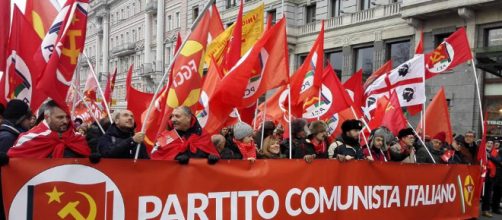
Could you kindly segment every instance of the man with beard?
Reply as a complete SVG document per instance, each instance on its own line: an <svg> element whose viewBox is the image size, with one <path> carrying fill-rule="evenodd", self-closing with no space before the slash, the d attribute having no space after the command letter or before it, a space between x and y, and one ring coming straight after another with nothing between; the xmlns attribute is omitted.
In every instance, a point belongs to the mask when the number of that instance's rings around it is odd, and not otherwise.
<svg viewBox="0 0 502 220"><path fill-rule="evenodd" d="M149 159L144 142L145 134L141 132L134 132L135 124L133 113L129 109L116 112L113 118L113 124L109 127L104 135L100 137L98 144L98 150L103 158L128 158L132 159L135 157L136 149L139 145L140 149L139 156L140 159Z"/></svg>
<svg viewBox="0 0 502 220"><path fill-rule="evenodd" d="M342 133L340 137L334 142L329 146L328 153L329 158L337 159L340 161L347 161L355 159L359 160L364 159L364 155L360 146L359 141L359 136L362 128L362 124L360 120L350 119L352 120L347 120L343 122L342 127Z"/></svg>
<svg viewBox="0 0 502 220"><path fill-rule="evenodd" d="M382 126L372 131L370 136L369 141L370 148L367 147L363 149L363 153L366 159L374 161L379 161L386 162L389 160L388 155L388 149L390 145L391 145L395 138L391 131L387 128ZM370 153L371 150L371 155Z"/></svg>
<svg viewBox="0 0 502 220"><path fill-rule="evenodd" d="M181 164L188 164L190 158L207 158L209 164L215 164L219 159L219 154L216 148L211 141L211 135L204 131L198 122L196 117L192 113L189 107L181 106L174 109L171 115L170 121L166 130L161 133L156 144L155 150L150 157L155 160L176 160Z"/></svg>
<svg viewBox="0 0 502 220"><path fill-rule="evenodd" d="M39 158L65 158L86 157L90 155L91 151L87 144L85 137L75 133L71 123L70 117L67 112L57 105L57 103L51 100L45 104L44 121L25 133L21 134L12 148L8 152L8 157Z"/></svg>

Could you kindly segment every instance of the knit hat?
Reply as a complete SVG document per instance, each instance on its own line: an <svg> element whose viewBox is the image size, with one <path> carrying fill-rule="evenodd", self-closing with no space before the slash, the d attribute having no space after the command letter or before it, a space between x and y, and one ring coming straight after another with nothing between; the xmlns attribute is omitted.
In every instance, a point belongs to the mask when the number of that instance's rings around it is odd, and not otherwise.
<svg viewBox="0 0 502 220"><path fill-rule="evenodd" d="M13 122L16 122L27 117L31 117L32 115L31 111L29 107L26 103L22 101L17 99L13 99L7 103L7 106L3 114L4 118Z"/></svg>
<svg viewBox="0 0 502 220"><path fill-rule="evenodd" d="M325 122L323 121L315 121L311 123L310 124L309 126L310 134L314 134L314 135L325 131L327 130L327 126Z"/></svg>
<svg viewBox="0 0 502 220"><path fill-rule="evenodd" d="M414 135L414 132L412 128L404 128L406 129L401 129L398 134L398 138L400 139L409 135Z"/></svg>
<svg viewBox="0 0 502 220"><path fill-rule="evenodd" d="M295 136L300 132L305 130L305 127L307 123L307 121L303 119L294 119L291 123L292 130L291 131L293 136Z"/></svg>
<svg viewBox="0 0 502 220"><path fill-rule="evenodd" d="M444 143L446 140L446 133L444 132L439 132L439 133L435 135L432 139L436 139L439 140Z"/></svg>
<svg viewBox="0 0 502 220"><path fill-rule="evenodd" d="M362 125L361 121L354 119L348 119L350 120L345 120L342 124L342 131L343 133L347 132L351 130L362 130Z"/></svg>
<svg viewBox="0 0 502 220"><path fill-rule="evenodd" d="M373 140L376 137L382 137L387 145L389 145L393 142L395 137L389 129L385 127L380 127L372 131L372 135L371 136Z"/></svg>
<svg viewBox="0 0 502 220"><path fill-rule="evenodd" d="M243 122L238 122L238 123L234 125L233 129L234 137L235 139L240 140L244 139L244 138L253 134L253 130L251 126Z"/></svg>

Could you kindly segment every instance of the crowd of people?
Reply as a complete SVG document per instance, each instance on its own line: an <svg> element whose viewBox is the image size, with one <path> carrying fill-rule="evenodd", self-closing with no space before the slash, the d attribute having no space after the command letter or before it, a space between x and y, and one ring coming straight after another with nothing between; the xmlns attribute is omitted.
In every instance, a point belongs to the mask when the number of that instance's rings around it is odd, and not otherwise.
<svg viewBox="0 0 502 220"><path fill-rule="evenodd" d="M384 162L454 164L480 164L477 159L478 145L474 132L470 131L454 137L452 143L447 143L447 136L443 131L432 137L425 137L423 141L412 128L406 128L399 131L396 137L389 129L382 127L372 130L366 140L361 140L363 127L362 122L354 119L344 121L341 126L342 132L338 138L331 140L327 133L328 125L323 121L308 122L303 119L294 119L291 123L291 136L285 133L285 128L268 120L256 130L248 124L240 122L230 127L223 128L219 134L208 134L200 125L197 119L188 107L181 106L173 110L168 126L159 136L151 153L147 152L144 133L135 131L136 125L133 113L128 110L116 110L110 120L105 118L91 124L86 124L80 119L71 120L70 115L53 101L47 101L35 115L27 104L20 100L10 100L5 107L0 106L1 115L0 136L0 161L2 165L8 164L9 158L19 157L28 158L59 158L88 157L92 163L98 163L101 158L136 158L158 160L175 160L182 164L188 164L191 158L206 158L209 164L214 164L221 160L248 160L252 162L258 159L281 159L291 158L304 160L308 163L322 159L334 159L342 162L354 160L364 160ZM491 217L493 213L502 214L499 206L502 195L502 155L499 151L500 144L499 140L488 140L486 146L489 162L484 195L482 201L483 215Z"/></svg>

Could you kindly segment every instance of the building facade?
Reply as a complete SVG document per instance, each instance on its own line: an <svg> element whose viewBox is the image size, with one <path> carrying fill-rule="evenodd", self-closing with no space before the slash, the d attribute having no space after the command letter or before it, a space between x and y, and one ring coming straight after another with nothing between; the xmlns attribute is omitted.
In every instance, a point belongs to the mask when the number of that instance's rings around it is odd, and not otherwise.
<svg viewBox="0 0 502 220"><path fill-rule="evenodd" d="M265 3L265 16L271 15L275 22L285 14L287 20L290 61L290 69L293 70L301 64L308 53L320 29L320 21L325 19L325 49L326 57L344 82L357 70L362 68L365 78L391 58L395 67L413 56L422 30L424 34L424 52L430 52L450 34L460 27L465 25L473 54L481 87L481 99L488 118L488 135L502 137L502 16L499 12L502 8L502 1L498 0L335 0L284 0L284 4L279 0L245 0L244 12ZM206 1L188 0L145 0L92 0L85 51L89 57L96 73L101 76L101 83L106 83L105 75L117 67L118 74L114 97L117 101L116 108L124 108L125 84L126 73L130 64L134 64L133 83L136 88L145 91L153 91L159 80L162 72L169 64L172 59L174 46L178 32L185 37L195 19L204 9ZM457 67L426 82L426 92L429 102L441 86L445 86L454 132L461 133L470 130L479 132L481 123L472 62L468 62ZM238 9L239 0L216 0L215 3L220 12L223 24L227 26L235 21ZM85 81L86 75L90 70L85 60L81 60L80 72L81 82ZM411 117L412 122L417 123L419 117Z"/></svg>

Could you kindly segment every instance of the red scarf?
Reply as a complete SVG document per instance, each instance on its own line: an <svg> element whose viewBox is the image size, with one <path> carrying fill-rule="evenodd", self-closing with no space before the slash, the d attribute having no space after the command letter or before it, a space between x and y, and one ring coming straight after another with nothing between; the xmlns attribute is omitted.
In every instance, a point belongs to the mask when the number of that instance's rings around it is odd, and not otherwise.
<svg viewBox="0 0 502 220"><path fill-rule="evenodd" d="M180 153L185 152L188 148L194 154L198 149L206 153L213 155L220 155L216 149L211 141L211 137L208 133L203 130L200 136L196 134L190 135L188 139L180 138L177 134L173 134L174 129L170 131L166 130L160 134L158 138L160 147L156 151L151 154L151 159L156 160L174 160L176 156ZM166 139L169 141L160 141Z"/></svg>
<svg viewBox="0 0 502 220"><path fill-rule="evenodd" d="M17 140L15 145L8 151L8 156L11 157L34 158L38 159L51 157L54 158L63 158L65 149L67 148L80 155L85 157L89 156L91 152L84 136L75 133L72 128L68 128L68 130L60 134L49 129L49 128L45 120L43 122L33 128L27 132L21 134Z"/></svg>
<svg viewBox="0 0 502 220"><path fill-rule="evenodd" d="M314 142L315 138L312 138L310 141L311 143L314 147L315 152L319 154L319 153L323 153L327 150L324 149L326 149L325 142L323 141L315 141ZM315 142L316 142L318 143L316 144Z"/></svg>
<svg viewBox="0 0 502 220"><path fill-rule="evenodd" d="M250 158L255 158L256 160L256 146L252 140L250 143L244 143L235 139L234 138L234 143L236 144L242 155L244 160L246 160Z"/></svg>

